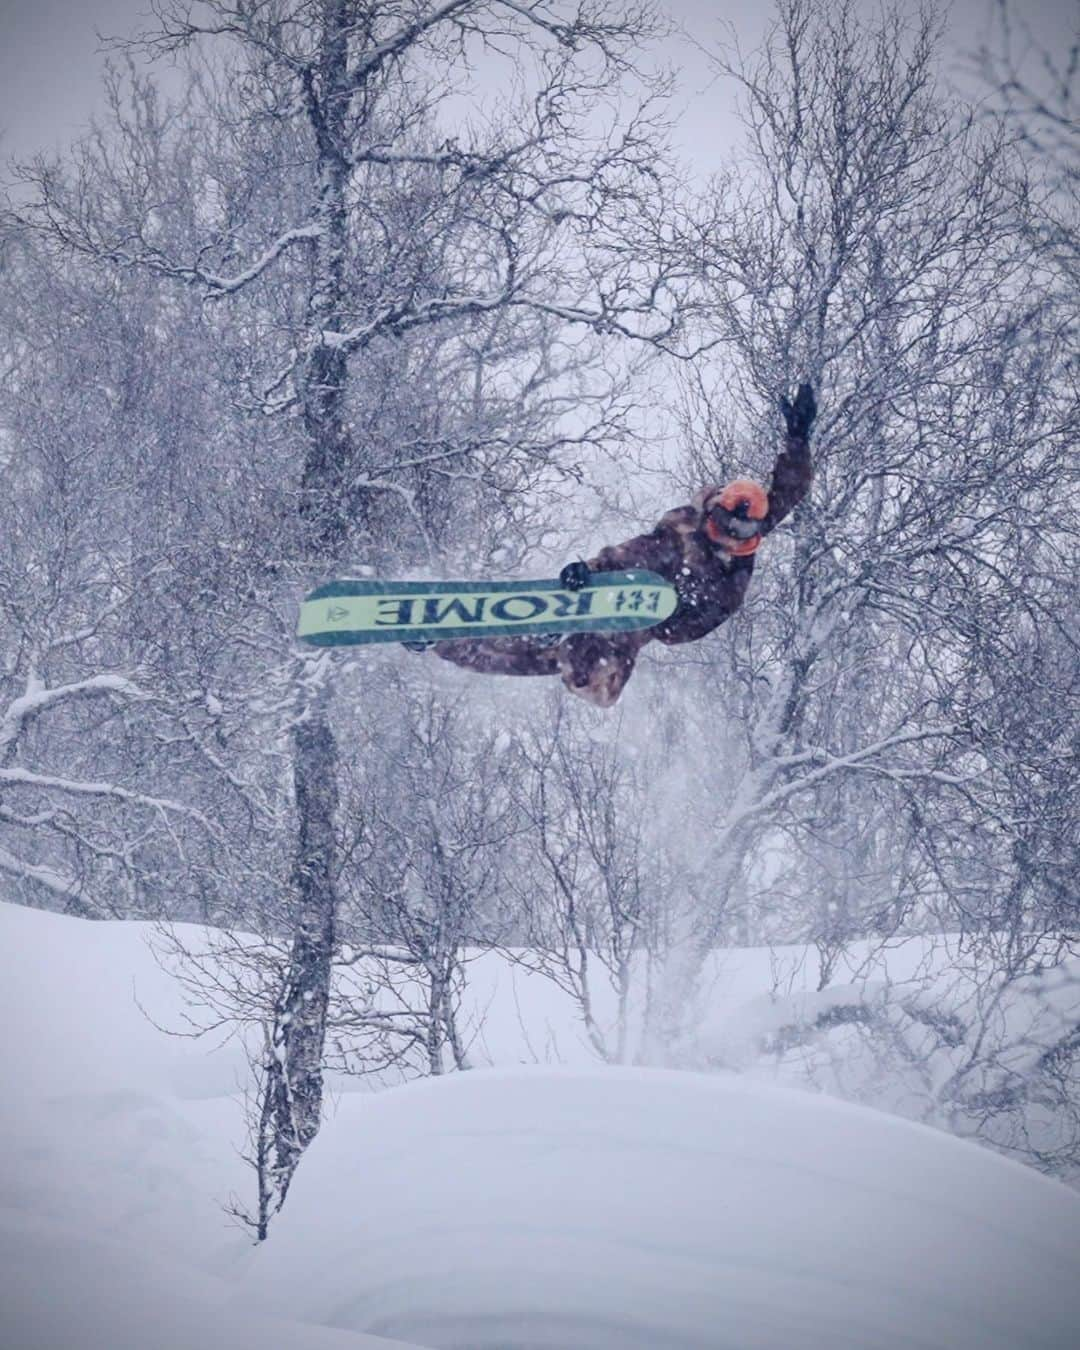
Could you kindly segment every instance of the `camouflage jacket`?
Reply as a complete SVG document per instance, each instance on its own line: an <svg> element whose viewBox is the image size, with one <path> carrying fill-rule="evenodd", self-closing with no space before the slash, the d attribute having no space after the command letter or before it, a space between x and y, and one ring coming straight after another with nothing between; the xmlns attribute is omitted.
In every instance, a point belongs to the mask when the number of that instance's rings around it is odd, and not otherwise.
<svg viewBox="0 0 1080 1350"><path fill-rule="evenodd" d="M649 636L671 646L700 639L724 622L741 607L753 570L755 555L733 557L709 538L704 529L706 506L721 489L712 484L698 491L691 504L668 511L651 532L603 549L588 562L590 569L604 571L630 567L651 569L673 583L681 599L671 618L649 631ZM813 479L808 442L789 437L774 466L768 497L768 511L760 533L767 536L806 495Z"/></svg>

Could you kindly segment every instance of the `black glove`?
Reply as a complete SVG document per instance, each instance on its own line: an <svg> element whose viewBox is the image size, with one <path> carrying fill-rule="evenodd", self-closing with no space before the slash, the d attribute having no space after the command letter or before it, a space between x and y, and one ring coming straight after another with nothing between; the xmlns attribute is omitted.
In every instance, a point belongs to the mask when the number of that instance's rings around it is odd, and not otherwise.
<svg viewBox="0 0 1080 1350"><path fill-rule="evenodd" d="M785 420L788 434L791 438L805 441L809 439L810 432L817 414L817 407L812 386L808 383L804 383L799 386L793 405L785 395L780 398L780 407Z"/></svg>
<svg viewBox="0 0 1080 1350"><path fill-rule="evenodd" d="M583 561L576 561L566 565L560 573L559 578L560 585L566 590L577 591L588 585L592 574L587 563Z"/></svg>

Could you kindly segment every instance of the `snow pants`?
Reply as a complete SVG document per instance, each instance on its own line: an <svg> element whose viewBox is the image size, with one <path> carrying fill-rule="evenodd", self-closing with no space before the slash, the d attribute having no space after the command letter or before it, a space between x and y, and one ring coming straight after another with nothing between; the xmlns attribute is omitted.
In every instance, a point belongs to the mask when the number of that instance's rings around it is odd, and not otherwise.
<svg viewBox="0 0 1080 1350"><path fill-rule="evenodd" d="M500 637L437 642L434 651L443 659L478 673L532 676L559 676L571 692L600 708L609 708L616 702L632 673L638 652L653 637L649 629L628 632L571 634L561 639L534 637Z"/></svg>

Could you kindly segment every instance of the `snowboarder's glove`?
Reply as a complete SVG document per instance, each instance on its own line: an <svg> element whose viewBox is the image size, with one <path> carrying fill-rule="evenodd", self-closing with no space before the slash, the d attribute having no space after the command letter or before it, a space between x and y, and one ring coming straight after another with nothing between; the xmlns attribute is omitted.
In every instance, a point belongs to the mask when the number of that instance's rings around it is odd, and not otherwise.
<svg viewBox="0 0 1080 1350"><path fill-rule="evenodd" d="M577 591L588 585L591 577L591 572L587 563L583 561L576 561L566 565L560 573L559 580L561 586L566 590Z"/></svg>
<svg viewBox="0 0 1080 1350"><path fill-rule="evenodd" d="M812 386L808 383L803 383L799 387L793 404L785 395L780 398L780 407L785 420L788 434L791 438L804 441L808 441L810 431L817 414L817 407Z"/></svg>

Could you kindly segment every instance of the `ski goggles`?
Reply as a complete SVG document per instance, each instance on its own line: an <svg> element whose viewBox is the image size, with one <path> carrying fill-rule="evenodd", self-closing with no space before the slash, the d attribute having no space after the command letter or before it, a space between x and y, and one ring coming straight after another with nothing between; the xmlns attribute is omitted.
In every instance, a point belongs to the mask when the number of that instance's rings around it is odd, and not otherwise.
<svg viewBox="0 0 1080 1350"><path fill-rule="evenodd" d="M709 510L708 517L718 532L740 540L754 539L760 532L763 521L748 517L743 506L733 512L718 504Z"/></svg>

